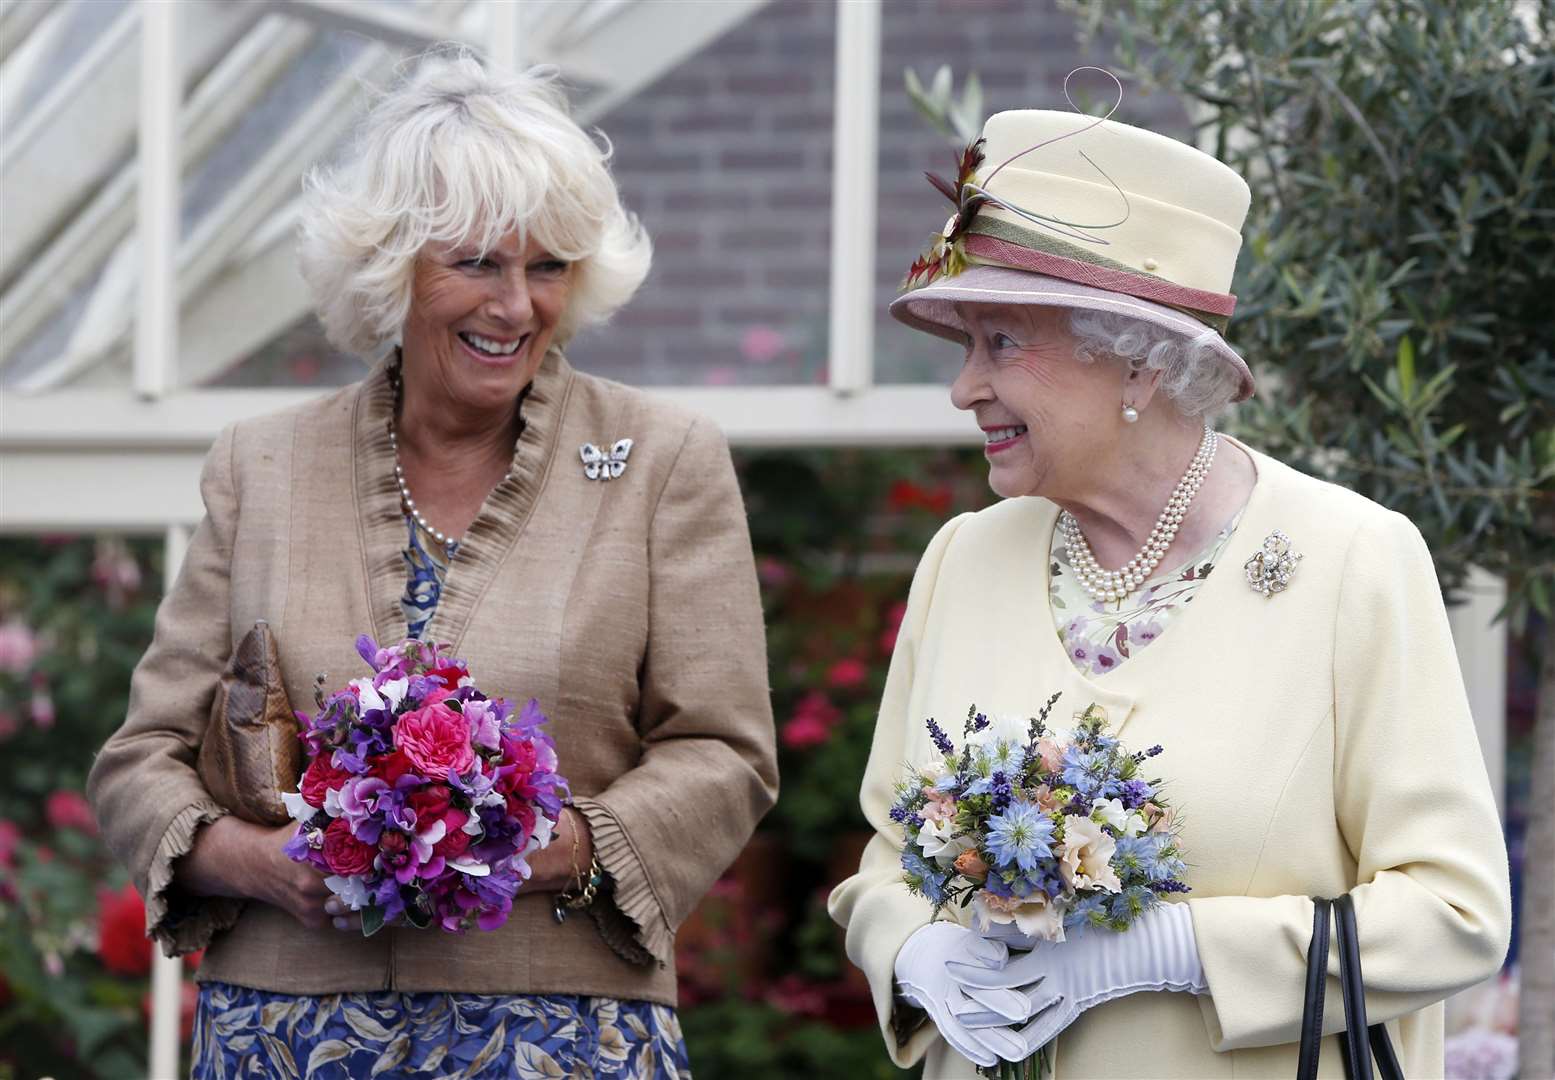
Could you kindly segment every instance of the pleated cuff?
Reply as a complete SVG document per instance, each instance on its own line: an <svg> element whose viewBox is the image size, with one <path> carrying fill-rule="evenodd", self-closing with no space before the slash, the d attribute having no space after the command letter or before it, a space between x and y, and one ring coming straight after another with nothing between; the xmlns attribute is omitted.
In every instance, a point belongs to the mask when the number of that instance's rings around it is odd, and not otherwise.
<svg viewBox="0 0 1555 1080"><path fill-rule="evenodd" d="M232 926L242 912L244 901L234 898L197 896L177 888L174 882L174 864L190 851L198 829L226 815L228 811L216 802L200 802L186 807L174 817L165 832L149 868L145 896L147 934L160 945L167 956L180 956L206 948L215 934Z"/></svg>
<svg viewBox="0 0 1555 1080"><path fill-rule="evenodd" d="M655 962L661 967L667 966L673 957L675 935L649 879L639 853L611 810L597 799L581 798L572 804L588 821L595 855L611 884L609 895L600 897L590 909L601 934L614 951L624 959L636 964Z"/></svg>

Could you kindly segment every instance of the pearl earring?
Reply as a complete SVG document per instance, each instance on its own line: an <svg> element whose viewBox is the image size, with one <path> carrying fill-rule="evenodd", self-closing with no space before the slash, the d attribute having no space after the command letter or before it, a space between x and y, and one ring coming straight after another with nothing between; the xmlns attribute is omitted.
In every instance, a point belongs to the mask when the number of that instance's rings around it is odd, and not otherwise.
<svg viewBox="0 0 1555 1080"><path fill-rule="evenodd" d="M1122 419L1127 423L1131 424L1137 422L1139 418L1139 413L1137 409L1130 405L1124 405L1122 409Z"/></svg>

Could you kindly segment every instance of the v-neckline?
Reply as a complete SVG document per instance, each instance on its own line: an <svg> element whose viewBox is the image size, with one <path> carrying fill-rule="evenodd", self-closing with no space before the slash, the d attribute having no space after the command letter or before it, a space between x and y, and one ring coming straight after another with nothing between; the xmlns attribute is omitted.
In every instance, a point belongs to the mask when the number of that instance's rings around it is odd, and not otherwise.
<svg viewBox="0 0 1555 1080"><path fill-rule="evenodd" d="M1040 553L1036 585L1046 625L1037 629L1044 670L1059 670L1079 684L1086 698L1108 709L1114 735L1121 731L1133 709L1140 688L1150 686L1159 665L1168 663L1167 652L1181 652L1181 642L1218 619L1222 608L1236 597L1235 587L1241 575L1223 572L1212 574L1202 583L1189 610L1179 612L1160 639L1099 681L1076 668L1065 649L1052 618L1050 603L1054 529L1059 511L1057 505L1043 499L1043 512L1038 521ZM1255 483L1242 510L1240 523L1222 550L1220 566L1241 565L1262 543L1262 532L1269 496L1271 473L1279 464L1229 436L1221 435L1249 455L1255 471Z"/></svg>
<svg viewBox="0 0 1555 1080"><path fill-rule="evenodd" d="M423 628L422 640L444 642L457 652L476 605L523 530L549 476L567 399L573 386L572 369L559 350L553 349L545 356L522 402L523 426L515 445L513 469L488 493L450 562L437 606ZM405 519L393 470L394 456L387 425L394 406L393 388L388 376L390 360L385 357L363 381L354 404L353 485L372 631L379 642L399 642L409 633L400 600L406 587L403 560Z"/></svg>

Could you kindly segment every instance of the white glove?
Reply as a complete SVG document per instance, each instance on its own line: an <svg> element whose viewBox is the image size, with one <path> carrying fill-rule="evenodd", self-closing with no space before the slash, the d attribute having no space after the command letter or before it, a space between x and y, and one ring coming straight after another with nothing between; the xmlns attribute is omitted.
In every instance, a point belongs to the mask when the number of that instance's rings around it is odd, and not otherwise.
<svg viewBox="0 0 1555 1080"><path fill-rule="evenodd" d="M902 996L927 1012L951 1048L977 1065L993 1067L1000 1058L1018 1054L1021 1043L1017 1033L1010 1025L1023 1021L1030 1013L1026 995L1009 988L966 987L952 979L947 969L948 964L990 973L1004 966L1009 952L1003 944L983 938L967 928L948 922L935 922L918 929L900 949L893 970ZM958 1018L962 1013L982 1017L997 1017L997 1021L973 1032Z"/></svg>
<svg viewBox="0 0 1555 1080"><path fill-rule="evenodd" d="M1140 991L1171 990L1202 994L1209 990L1197 951L1191 916L1187 904L1163 904L1141 915L1125 933L1089 926L1063 942L1035 941L1032 950L999 964L952 962L946 966L950 976L968 996L1001 989L1018 991L1027 1008L1012 1030L1019 1042L1014 1054L999 1053L1009 1061L1025 1060L1059 1034L1088 1008ZM1001 1007L957 1014L957 1019L973 1039L986 1040L986 1030L1011 1024L1009 1009ZM984 939L988 945L1003 946L1003 942Z"/></svg>

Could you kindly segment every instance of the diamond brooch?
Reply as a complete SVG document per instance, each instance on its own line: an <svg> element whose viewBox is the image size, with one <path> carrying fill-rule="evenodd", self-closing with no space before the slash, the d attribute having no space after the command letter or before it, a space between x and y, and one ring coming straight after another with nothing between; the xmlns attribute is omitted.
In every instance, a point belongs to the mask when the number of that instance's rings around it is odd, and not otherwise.
<svg viewBox="0 0 1555 1080"><path fill-rule="evenodd" d="M615 441L608 450L603 450L591 443L586 443L579 449L586 477L591 480L608 481L620 477L626 468L627 460L633 445L633 440L628 437Z"/></svg>
<svg viewBox="0 0 1555 1080"><path fill-rule="evenodd" d="M1245 576L1250 587L1267 598L1286 590L1303 555L1294 551L1288 537L1276 529L1266 537L1260 550L1254 553L1244 564Z"/></svg>

